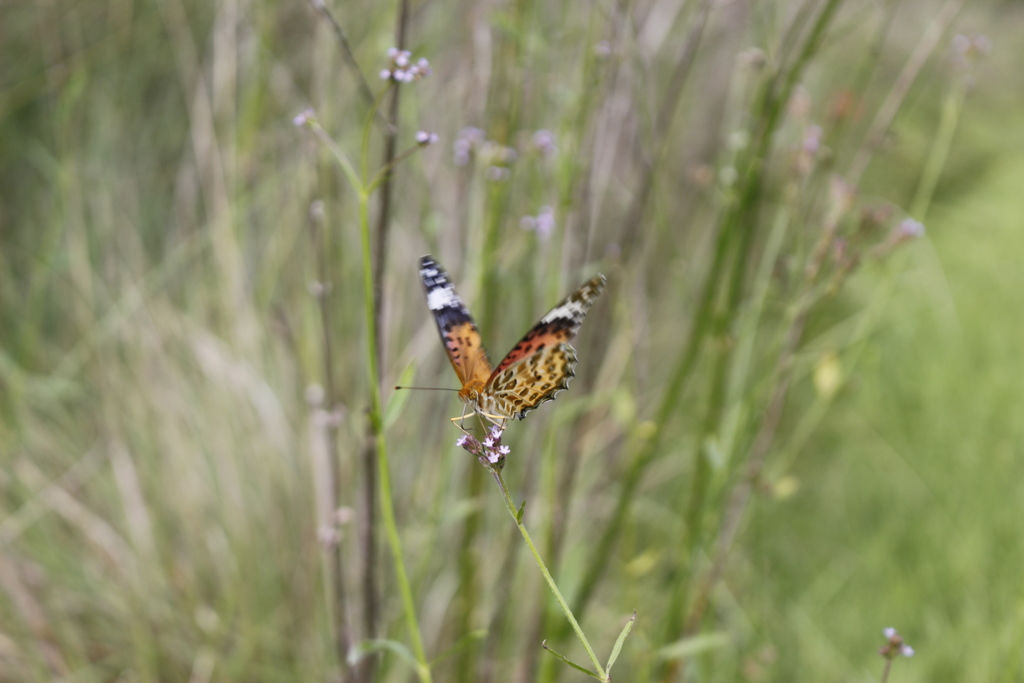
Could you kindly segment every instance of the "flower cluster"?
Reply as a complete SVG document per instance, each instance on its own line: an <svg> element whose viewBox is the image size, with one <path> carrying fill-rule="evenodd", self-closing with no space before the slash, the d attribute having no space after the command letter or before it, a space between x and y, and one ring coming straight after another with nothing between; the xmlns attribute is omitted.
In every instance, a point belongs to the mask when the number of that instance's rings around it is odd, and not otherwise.
<svg viewBox="0 0 1024 683"><path fill-rule="evenodd" d="M906 218L897 225L891 229L887 237L872 250L872 255L879 257L886 255L896 247L908 241L923 237L925 233L925 226L918 221L911 218Z"/></svg>
<svg viewBox="0 0 1024 683"><path fill-rule="evenodd" d="M434 144L438 141L439 137L436 133L422 130L417 132L415 139L417 144L421 146L426 146Z"/></svg>
<svg viewBox="0 0 1024 683"><path fill-rule="evenodd" d="M905 218L894 230L894 238L899 242L922 237L925 233L925 226L918 221L910 218Z"/></svg>
<svg viewBox="0 0 1024 683"><path fill-rule="evenodd" d="M888 643L879 650L879 654L888 660L892 660L899 656L907 657L911 657L915 654L913 648L906 644L895 628L890 627L883 630Z"/></svg>
<svg viewBox="0 0 1024 683"><path fill-rule="evenodd" d="M504 465L505 457L511 453L509 447L501 444L501 439L504 429L495 425L491 427L487 437L481 442L467 432L457 440L456 445L463 448L478 458L482 464L490 469L501 470Z"/></svg>
<svg viewBox="0 0 1024 683"><path fill-rule="evenodd" d="M551 131L545 129L541 129L534 132L531 138L532 146L545 158L549 158L554 155L557 151L556 139L554 135Z"/></svg>
<svg viewBox="0 0 1024 683"><path fill-rule="evenodd" d="M466 127L460 131L453 145L454 165L461 167L467 165L470 161L472 156L482 145L486 139L484 132L481 129L473 127Z"/></svg>
<svg viewBox="0 0 1024 683"><path fill-rule="evenodd" d="M991 40L985 34L975 34L971 35L961 34L957 34L952 39L952 46L956 61L962 64L972 60L976 60L984 57L988 55L992 48Z"/></svg>
<svg viewBox="0 0 1024 683"><path fill-rule="evenodd" d="M923 237L925 233L925 226L918 221L908 217L889 228L888 233L883 234L886 225L891 223L895 211L893 207L887 205L863 206L855 210L857 199L856 188L836 176L830 184L829 200L824 219L825 230L828 235L834 264L840 272L846 274L856 268L865 257L878 258L886 256L897 247L909 241Z"/></svg>
<svg viewBox="0 0 1024 683"><path fill-rule="evenodd" d="M425 78L432 73L428 60L422 57L413 63L411 51L401 50L393 47L388 50L389 66L380 72L380 79L400 83L408 83Z"/></svg>
<svg viewBox="0 0 1024 683"><path fill-rule="evenodd" d="M485 178L493 182L500 182L510 178L512 165L519 159L520 153L515 147L505 145L499 142L487 139L484 131L475 127L466 127L460 131L453 144L453 159L456 166L463 167L476 159L484 170ZM535 153L543 159L551 159L557 152L556 138L550 130L540 129L531 134L528 141L522 143L523 154Z"/></svg>
<svg viewBox="0 0 1024 683"><path fill-rule="evenodd" d="M518 158L518 153L514 148L506 146L494 141L486 140L479 148L478 154L482 165L485 166L485 177L489 180L497 182L508 179L511 174L511 166Z"/></svg>
<svg viewBox="0 0 1024 683"><path fill-rule="evenodd" d="M311 108L307 108L294 117L292 123L297 127L303 127L315 123L316 120L314 110Z"/></svg>
<svg viewBox="0 0 1024 683"><path fill-rule="evenodd" d="M537 216L523 216L520 220L520 227L525 230L535 231L539 239L546 241L553 231L555 226L555 213L552 207L545 205L540 208Z"/></svg>

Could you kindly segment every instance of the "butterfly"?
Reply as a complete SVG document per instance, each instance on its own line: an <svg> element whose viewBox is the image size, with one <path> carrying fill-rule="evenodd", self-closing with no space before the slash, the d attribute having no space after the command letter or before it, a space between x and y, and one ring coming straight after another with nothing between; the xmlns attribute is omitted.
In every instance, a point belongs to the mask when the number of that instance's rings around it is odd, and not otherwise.
<svg viewBox="0 0 1024 683"><path fill-rule="evenodd" d="M567 388L577 362L576 352L569 343L576 335L589 309L606 284L606 278L599 274L587 281L540 319L512 349L496 367L492 367L482 343L479 331L462 300L455 291L446 272L430 255L421 258L419 274L426 292L428 306L433 315L450 361L462 385L459 395L467 408L502 427L507 419L523 419L527 412L548 400L552 400L557 392Z"/></svg>

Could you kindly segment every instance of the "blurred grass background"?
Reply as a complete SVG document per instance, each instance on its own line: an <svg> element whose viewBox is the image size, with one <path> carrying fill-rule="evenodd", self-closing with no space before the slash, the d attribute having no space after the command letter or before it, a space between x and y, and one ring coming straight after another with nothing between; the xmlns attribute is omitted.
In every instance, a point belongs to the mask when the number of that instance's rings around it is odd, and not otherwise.
<svg viewBox="0 0 1024 683"><path fill-rule="evenodd" d="M581 362L571 390L509 429L506 476L551 569L602 658L633 609L639 614L614 680L876 680L883 627L896 626L918 653L895 667L892 681L1022 680L1024 465L1021 245L1024 127L1019 126L1022 8L1018 2L702 2L540 3L413 2L405 22L405 46L433 66L429 79L401 86L397 148L408 148L421 128L442 138L401 163L392 181L385 242L379 230L381 373L395 510L420 624L435 681L583 680L542 652L540 642L583 658L482 468L454 444L457 403L448 393L392 395L395 382L455 387L421 292L415 262L428 251L445 264L476 316L494 361L556 300L596 271L611 281L576 342ZM328 21L309 3L108 0L0 5L0 256L0 681L400 681L413 675L395 648L346 663L364 641L410 642L380 526L367 427L369 384L356 198L323 146L291 119L308 106L340 146L359 159L369 105ZM375 95L396 33L397 5L349 2L331 6ZM893 244L905 216L925 223L925 238ZM384 124L374 124L367 154L374 168L384 153ZM738 524L727 556L715 550L731 522ZM546 206L555 218L551 234L535 228ZM752 496L736 518L734 500L748 485Z"/></svg>

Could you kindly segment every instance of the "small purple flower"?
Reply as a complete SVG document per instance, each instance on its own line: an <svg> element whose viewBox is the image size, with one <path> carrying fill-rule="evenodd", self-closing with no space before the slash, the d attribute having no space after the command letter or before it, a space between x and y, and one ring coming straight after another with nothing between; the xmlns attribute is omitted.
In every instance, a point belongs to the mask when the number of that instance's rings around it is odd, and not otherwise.
<svg viewBox="0 0 1024 683"><path fill-rule="evenodd" d="M453 144L453 157L455 165L461 167L468 164L472 155L485 138L482 130L474 127L466 127L459 132Z"/></svg>
<svg viewBox="0 0 1024 683"><path fill-rule="evenodd" d="M872 255L878 257L887 255L895 248L905 242L922 237L925 233L925 227L920 222L910 218L906 218L896 226L892 228L886 238L876 245L872 251Z"/></svg>
<svg viewBox="0 0 1024 683"><path fill-rule="evenodd" d="M492 182L500 182L508 179L510 172L508 168L491 165L493 166L488 166L485 172L485 177Z"/></svg>
<svg viewBox="0 0 1024 683"><path fill-rule="evenodd" d="M456 445L463 448L478 458L480 462L489 468L500 470L504 464L505 457L510 454L510 448L499 443L504 429L494 426L490 430L487 436L482 443L466 433L456 441Z"/></svg>
<svg viewBox="0 0 1024 683"><path fill-rule="evenodd" d="M420 58L415 64L408 67L407 73L411 74L415 80L421 79L429 76L432 72L428 60L424 58Z"/></svg>
<svg viewBox="0 0 1024 683"><path fill-rule="evenodd" d="M421 57L413 64L411 52L407 50L401 50L393 47L388 50L389 68L380 71L380 78L384 80L390 80L397 83L408 83L424 78L432 73L427 59Z"/></svg>
<svg viewBox="0 0 1024 683"><path fill-rule="evenodd" d="M899 656L906 657L910 657L914 655L914 649L905 643L902 637L895 628L889 627L882 630L887 640L887 644L879 649L879 654L888 660L892 660Z"/></svg>
<svg viewBox="0 0 1024 683"><path fill-rule="evenodd" d="M555 136L550 130L541 129L534 132L532 136L532 145L540 152L543 157L547 158L553 155L557 150Z"/></svg>
<svg viewBox="0 0 1024 683"><path fill-rule="evenodd" d="M479 159L481 166L485 169L484 174L486 179L495 182L506 180L511 174L509 167L516 161L518 154L515 149L491 140L487 140L482 130L474 127L466 127L460 131L453 145L453 155L454 163L458 166L465 166L474 157Z"/></svg>
<svg viewBox="0 0 1024 683"><path fill-rule="evenodd" d="M991 49L991 40L985 34L977 34L969 36L964 34L956 34L952 40L952 46L956 54L963 58L975 58L987 55Z"/></svg>
<svg viewBox="0 0 1024 683"><path fill-rule="evenodd" d="M475 127L465 127L460 131L459 136L460 138L464 138L469 141L473 145L479 145L485 141L485 136L482 129Z"/></svg>
<svg viewBox="0 0 1024 683"><path fill-rule="evenodd" d="M302 127L315 121L315 115L312 108L307 108L294 117L292 123L297 127Z"/></svg>
<svg viewBox="0 0 1024 683"><path fill-rule="evenodd" d="M525 230L531 230L536 232L539 239L546 240L549 238L555 227L555 213L552 207L545 205L540 208L537 216L525 216L520 219L520 227Z"/></svg>
<svg viewBox="0 0 1024 683"><path fill-rule="evenodd" d="M925 228L923 224L911 218L907 218L901 222L896 229L896 233L900 241L921 237L925 234Z"/></svg>
<svg viewBox="0 0 1024 683"><path fill-rule="evenodd" d="M423 146L434 144L439 140L437 133L420 130L422 131L417 132L415 138L418 145Z"/></svg>
<svg viewBox="0 0 1024 683"><path fill-rule="evenodd" d="M545 240L550 236L554 229L555 225L555 216L554 209L549 206L542 206L538 214L537 219L536 231L538 236L541 240Z"/></svg>

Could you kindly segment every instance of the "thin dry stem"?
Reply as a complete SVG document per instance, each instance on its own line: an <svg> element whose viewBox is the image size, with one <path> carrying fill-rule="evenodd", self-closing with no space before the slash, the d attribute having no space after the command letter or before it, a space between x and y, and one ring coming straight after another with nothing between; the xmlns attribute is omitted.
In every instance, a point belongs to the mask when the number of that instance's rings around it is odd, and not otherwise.
<svg viewBox="0 0 1024 683"><path fill-rule="evenodd" d="M909 90L926 62L964 5L966 0L947 0L921 38L879 109L847 173L847 181L851 186L856 187L861 177L883 140Z"/></svg>

